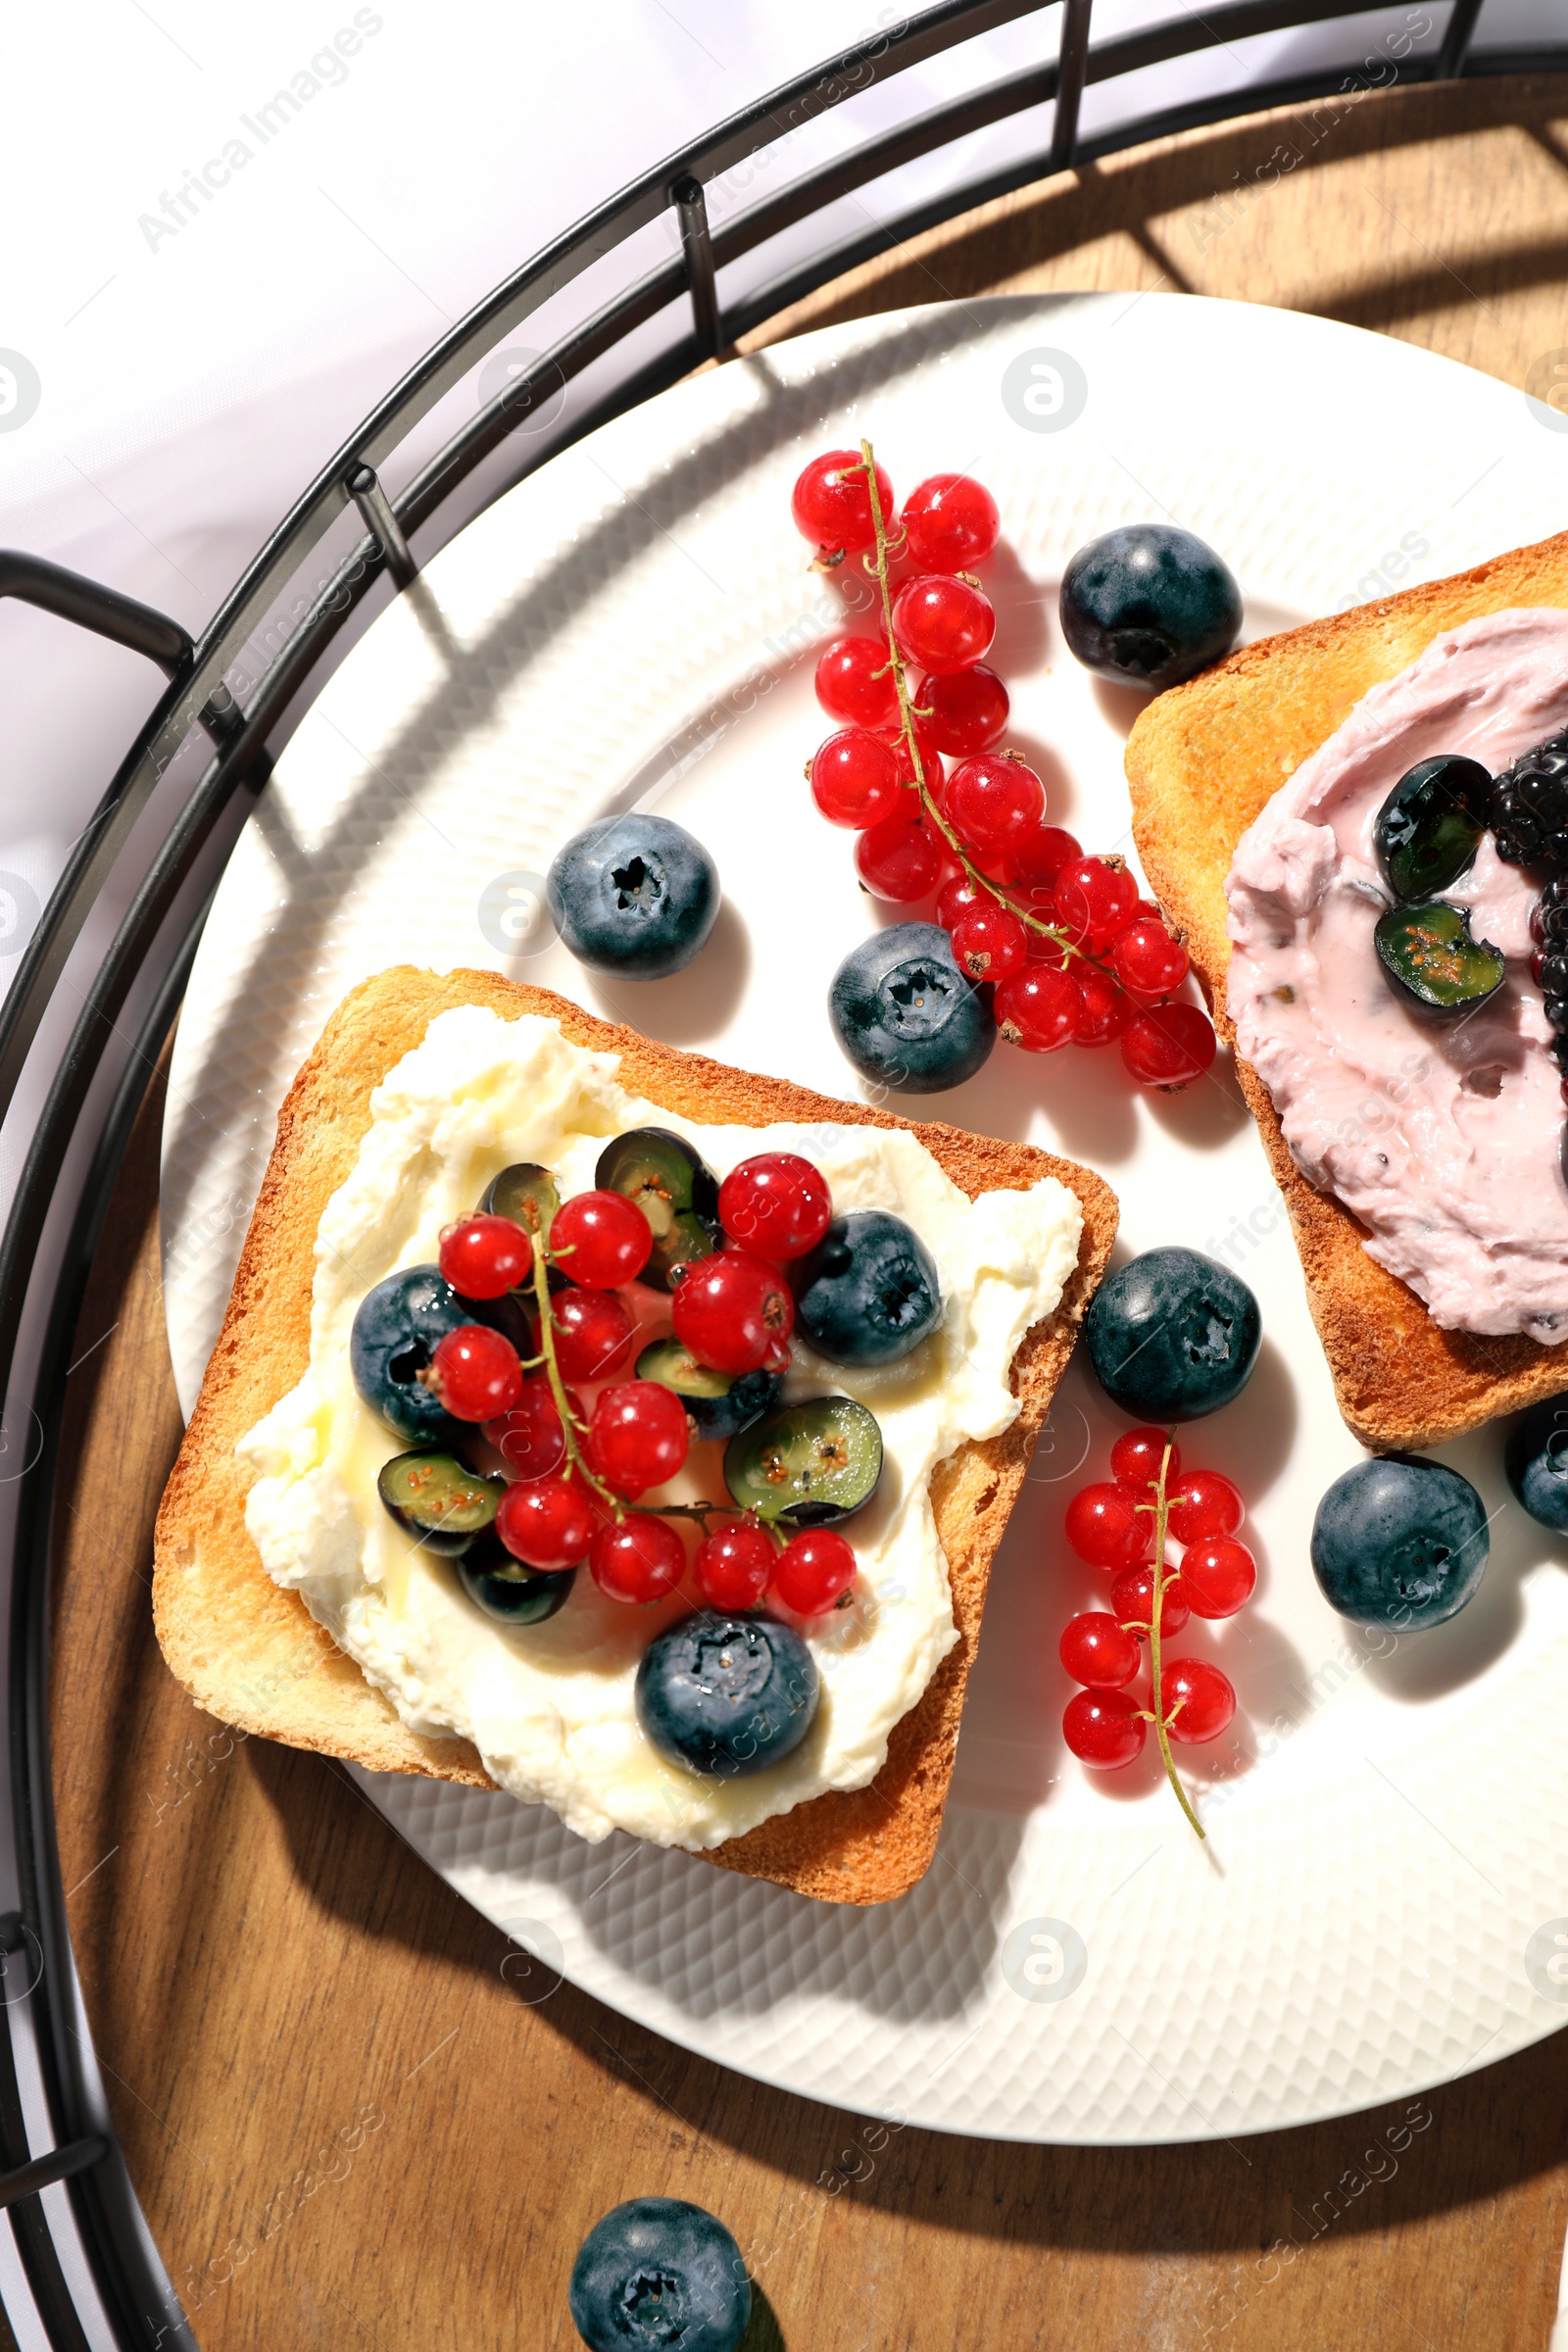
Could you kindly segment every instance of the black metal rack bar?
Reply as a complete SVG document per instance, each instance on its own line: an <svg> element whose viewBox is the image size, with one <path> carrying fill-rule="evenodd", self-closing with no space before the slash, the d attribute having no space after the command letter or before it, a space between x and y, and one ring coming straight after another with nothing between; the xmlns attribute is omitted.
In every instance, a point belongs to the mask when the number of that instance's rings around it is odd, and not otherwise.
<svg viewBox="0 0 1568 2352"><path fill-rule="evenodd" d="M120 2152L97 2106L74 2025L74 1979L54 1838L47 1707L47 1591L55 1475L69 1348L111 1183L186 977L204 914L190 896L266 781L279 725L384 570L401 587L417 574L411 542L548 396L582 377L685 296L691 323L596 391L560 432L537 437L513 478L849 268L979 202L1119 148L1244 111L1307 102L1366 85L1345 65L1171 106L1084 140L1078 127L1084 92L1122 75L1223 45L1363 14L1365 0L1240 0L1095 46L1089 0L943 0L773 91L621 190L506 279L407 372L301 496L197 641L169 617L34 556L0 554L0 597L18 596L149 657L171 680L71 856L0 1008L0 1119L6 1114L86 923L163 776L198 729L214 744L136 883L126 911L88 984L33 1133L0 1247L0 1387L9 1412L34 1413L42 1450L22 1486L11 1556L10 1757L21 1912L0 1917L0 1952L37 1953L38 1978L7 2012L24 2005L55 2132L51 2147L30 2144L17 2041L0 2031L0 2186L37 2313L53 2344L89 2343L39 2191L62 2180L115 2343L190 2342L149 2247ZM1061 7L1058 56L922 112L711 227L707 191L727 170L835 108L968 39ZM453 434L394 500L380 471L421 419L525 318L641 229L672 215L681 252L624 288L564 335ZM720 271L904 165L1054 101L1055 114L1046 142L838 241L726 302ZM332 563L294 632L240 703L226 681L270 611L352 503L369 535ZM1568 45L1528 54L1474 51L1482 0L1455 0L1440 49L1395 66L1402 83L1568 64ZM60 1192L74 1145L90 1135L91 1150L70 1201Z"/></svg>

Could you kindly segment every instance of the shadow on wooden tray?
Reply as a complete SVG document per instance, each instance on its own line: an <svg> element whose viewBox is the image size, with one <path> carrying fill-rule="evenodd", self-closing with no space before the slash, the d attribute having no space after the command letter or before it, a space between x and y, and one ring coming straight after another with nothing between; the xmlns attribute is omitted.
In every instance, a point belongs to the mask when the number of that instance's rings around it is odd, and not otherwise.
<svg viewBox="0 0 1568 2352"><path fill-rule="evenodd" d="M539 2042L553 2038L600 2071L612 2101L626 2097L697 2123L703 2136L824 2190L904 2217L1021 2242L1149 2254L1266 2248L1280 2239L1302 2247L1329 2233L1385 2232L1410 2220L1483 2202L1563 2160L1568 2100L1568 2039L1560 2034L1459 2082L1363 2114L1285 2132L1153 2148L1046 2147L863 2125L855 2116L760 2085L675 2045L559 1980L544 1999L525 2005L526 2055L515 2054L519 2083L540 2064ZM245 1765L273 1807L309 1902L352 1934L399 1942L413 1959L458 1960L493 1988L508 1949L505 1939L448 1890L350 1785L321 1761L258 1740L247 1743Z"/></svg>

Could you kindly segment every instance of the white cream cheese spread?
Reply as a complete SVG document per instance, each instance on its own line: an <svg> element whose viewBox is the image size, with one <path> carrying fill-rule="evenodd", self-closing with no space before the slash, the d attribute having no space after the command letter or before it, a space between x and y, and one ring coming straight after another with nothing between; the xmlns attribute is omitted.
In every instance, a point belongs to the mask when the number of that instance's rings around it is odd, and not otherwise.
<svg viewBox="0 0 1568 2352"><path fill-rule="evenodd" d="M617 1828L660 1843L707 1849L827 1789L863 1787L885 1761L889 1730L917 1701L956 1636L946 1568L927 1493L930 1471L964 1441L998 1435L1017 1416L1008 1368L1025 1332L1054 1309L1077 1259L1082 1207L1056 1179L967 1200L912 1135L858 1125L697 1126L629 1094L616 1082L617 1056L584 1051L538 1015L508 1023L486 1007L446 1011L377 1088L356 1164L323 1211L317 1244L309 1371L236 1448L255 1475L245 1520L268 1573L304 1602L416 1733L471 1739L493 1779L522 1800L548 1802L576 1833L595 1841ZM837 1211L876 1205L904 1217L928 1247L941 1274L944 1322L905 1360L873 1371L827 1365L796 1338L786 1398L838 1391L862 1400L882 1426L886 1467L874 1500L847 1526L860 1568L851 1606L800 1624L820 1671L822 1699L807 1739L789 1757L749 1779L705 1779L665 1762L641 1734L634 1708L635 1670L652 1637L692 1605L680 1597L639 1608L604 1596L582 1569L563 1609L547 1622L513 1630L483 1616L465 1598L452 1568L421 1550L377 1500L376 1472L402 1445L357 1396L348 1367L350 1325L364 1294L391 1271L436 1258L441 1228L470 1211L488 1182L510 1162L536 1161L555 1170L563 1197L589 1188L606 1138L646 1123L686 1134L719 1176L763 1149L798 1151L822 1170ZM716 1448L693 1447L693 1462L714 1455L703 1490L722 1500Z"/></svg>
<svg viewBox="0 0 1568 2352"><path fill-rule="evenodd" d="M1366 694L1336 732L1296 771L1239 842L1226 887L1231 956L1227 999L1239 1049L1267 1086L1295 1159L1315 1188L1333 1193L1368 1229L1368 1253L1417 1292L1439 1324L1482 1335L1524 1333L1548 1346L1568 1340L1568 1194L1559 1165L1564 1107L1541 994L1529 978L1530 921L1540 880L1502 862L1488 832L1469 870L1440 896L1471 911L1471 931L1508 958L1505 985L1474 1014L1450 1020L1426 1018L1396 1001L1374 952L1373 929L1387 899L1375 857L1372 829L1386 796L1414 763L1444 752L1475 758L1494 774L1568 723L1568 612L1550 608L1507 611L1480 617L1439 637L1411 667Z"/></svg>

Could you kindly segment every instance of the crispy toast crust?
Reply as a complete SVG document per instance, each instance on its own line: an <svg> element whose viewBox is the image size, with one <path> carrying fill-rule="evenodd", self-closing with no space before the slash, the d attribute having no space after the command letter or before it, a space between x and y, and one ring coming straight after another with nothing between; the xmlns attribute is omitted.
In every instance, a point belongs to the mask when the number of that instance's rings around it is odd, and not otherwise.
<svg viewBox="0 0 1568 2352"><path fill-rule="evenodd" d="M168 1664L202 1706L246 1730L365 1764L484 1787L494 1786L467 1740L419 1738L310 1615L303 1601L269 1579L244 1526L245 1481L234 1444L297 1382L308 1365L315 1239L323 1207L351 1168L370 1120L369 1095L439 1012L463 1004L487 1004L507 1018L541 1012L580 1045L620 1054L622 1080L635 1092L696 1122L763 1124L782 1119L908 1125L887 1114L663 1047L588 1014L564 999L480 971L435 974L401 966L362 983L337 1009L287 1097L217 1347L158 1517L154 1589L155 1622ZM904 1893L928 1867L940 1827L991 1563L1034 1444L1114 1238L1118 1207L1111 1190L1094 1173L1031 1148L926 1123L912 1129L965 1193L1021 1188L1054 1174L1079 1197L1085 1215L1078 1264L1057 1311L1028 1332L1012 1366L1021 1414L1000 1439L965 1445L932 1476L933 1510L950 1568L958 1640L914 1708L893 1730L886 1766L867 1789L825 1793L713 1850L706 1859L828 1900L873 1903Z"/></svg>
<svg viewBox="0 0 1568 2352"><path fill-rule="evenodd" d="M1456 574L1250 645L1189 683L1160 695L1140 714L1125 749L1135 842L1155 896L1188 944L1222 1036L1235 1043L1224 1001L1229 959L1224 884L1237 842L1288 777L1337 729L1366 691L1408 667L1442 632L1480 615L1516 607L1568 607L1568 533ZM1238 1075L1289 1209L1305 1275L1307 1294L1345 1418L1357 1438L1374 1450L1430 1446L1568 1386L1568 1350L1547 1348L1523 1336L1491 1338L1442 1329L1410 1289L1366 1254L1364 1227L1334 1197L1315 1191L1295 1164L1266 1088L1250 1065L1238 1056Z"/></svg>

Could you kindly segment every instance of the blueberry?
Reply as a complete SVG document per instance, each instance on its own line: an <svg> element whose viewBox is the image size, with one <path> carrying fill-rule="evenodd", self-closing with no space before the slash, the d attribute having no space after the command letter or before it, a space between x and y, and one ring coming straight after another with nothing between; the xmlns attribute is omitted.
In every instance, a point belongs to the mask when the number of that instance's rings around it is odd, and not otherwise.
<svg viewBox="0 0 1568 2352"><path fill-rule="evenodd" d="M515 1628L544 1622L563 1607L572 1588L576 1570L537 1571L526 1568L508 1551L491 1528L454 1562L463 1592L486 1617Z"/></svg>
<svg viewBox="0 0 1568 2352"><path fill-rule="evenodd" d="M1556 1531L1568 1531L1568 1395L1542 1400L1523 1415L1509 1434L1503 1461L1509 1486L1528 1513L1543 1525Z"/></svg>
<svg viewBox="0 0 1568 2352"><path fill-rule="evenodd" d="M1357 1623L1414 1630L1441 1624L1466 1605L1480 1586L1489 1555L1486 1512L1476 1489L1457 1472L1420 1457L1395 1454L1360 1462L1336 1480L1319 1502L1311 1539L1311 1561L1320 1587L1333 1607Z"/></svg>
<svg viewBox="0 0 1568 2352"><path fill-rule="evenodd" d="M638 2348L674 2347L680 2352L736 2352L749 2321L753 2291L739 2248L731 2232L713 2216L695 2203L663 2197L641 2197L625 2202L605 2215L584 2239L571 2273L569 2302L572 2319L590 2352L638 2352Z"/></svg>
<svg viewBox="0 0 1568 2352"><path fill-rule="evenodd" d="M635 1372L638 1379L655 1381L670 1389L682 1401L696 1437L700 1440L729 1440L772 1409L782 1390L782 1375L762 1370L732 1377L702 1365L671 1336L654 1342L637 1356Z"/></svg>
<svg viewBox="0 0 1568 2352"><path fill-rule="evenodd" d="M863 1366L889 1363L905 1356L940 1323L943 1311L938 1271L922 1241L904 1220L884 1210L852 1210L834 1220L816 1249L797 1262L794 1272L797 1327L815 1350L835 1363Z"/></svg>
<svg viewBox="0 0 1568 2352"><path fill-rule="evenodd" d="M764 1616L737 1616L702 1609L667 1628L649 1644L638 1669L635 1690L638 1719L650 1742L669 1761L716 1779L747 1777L784 1758L806 1738L820 1699L817 1669L808 1645L789 1626Z"/></svg>
<svg viewBox="0 0 1568 2352"><path fill-rule="evenodd" d="M962 1083L983 1065L995 1044L996 1026L988 1001L956 963L949 934L934 923L905 922L875 933L844 959L829 988L829 1017L842 1051L863 1077L911 1093L939 1092Z"/></svg>
<svg viewBox="0 0 1568 2352"><path fill-rule="evenodd" d="M879 1424L863 1403L836 1395L789 1405L732 1437L723 1459L723 1477L732 1498L766 1524L782 1520L792 1529L834 1525L863 1508L876 1493L884 1466L884 1445Z"/></svg>
<svg viewBox="0 0 1568 2352"><path fill-rule="evenodd" d="M359 1395L401 1438L424 1444L451 1443L462 1429L416 1377L428 1364L436 1345L445 1334L478 1318L476 1309L446 1283L436 1264L421 1264L396 1272L373 1287L362 1301L353 1321L350 1345L351 1373Z"/></svg>
<svg viewBox="0 0 1568 2352"><path fill-rule="evenodd" d="M1237 582L1225 563L1197 536L1170 525L1143 524L1119 527L1087 544L1071 558L1062 580L1059 608L1063 635L1078 661L1098 674L1123 684L1159 690L1190 676L1230 650L1242 625L1242 602Z"/></svg>
<svg viewBox="0 0 1568 2352"><path fill-rule="evenodd" d="M389 1515L409 1532L421 1546L437 1554L466 1553L493 1525L507 1483L502 1477L473 1472L460 1457L442 1448L423 1446L398 1454L382 1466L376 1487Z"/></svg>
<svg viewBox="0 0 1568 2352"><path fill-rule="evenodd" d="M554 858L547 881L550 911L569 952L591 968L632 979L656 979L680 970L701 951L715 921L720 896L717 872L707 851L679 825L656 815L634 812L598 820L573 837Z"/></svg>
<svg viewBox="0 0 1568 2352"><path fill-rule="evenodd" d="M1109 1276L1100 1287L1085 1320L1084 1335L1094 1372L1113 1401L1140 1421L1161 1423L1197 1418L1218 1409L1238 1395L1251 1374L1260 1343L1261 1321L1257 1300L1247 1285L1217 1262L1183 1247L1148 1250Z"/></svg>

